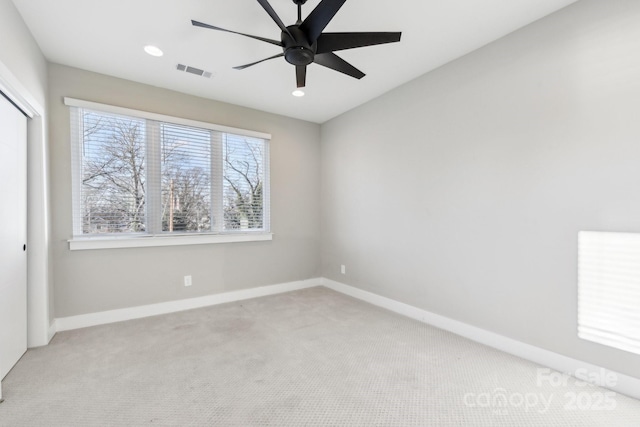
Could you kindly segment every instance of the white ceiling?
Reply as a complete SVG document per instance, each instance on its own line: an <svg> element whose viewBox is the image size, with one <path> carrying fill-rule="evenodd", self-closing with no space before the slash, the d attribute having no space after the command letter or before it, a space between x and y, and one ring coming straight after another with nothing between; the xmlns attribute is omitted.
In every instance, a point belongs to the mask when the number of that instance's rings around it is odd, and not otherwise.
<svg viewBox="0 0 640 427"><path fill-rule="evenodd" d="M402 42L339 52L340 56L367 74L361 81L315 64L309 65L305 98L295 98L290 94L295 87L295 68L280 57L241 71L231 68L281 53L281 48L237 35L194 27L190 23L191 19L232 30L274 39L280 39L280 30L256 0L13 0L46 57L49 61L204 97L306 120L321 123L380 95L385 92L572 3L577 0L348 0L325 30L331 32L364 31L403 31ZM297 20L295 4L290 0L271 0L271 4L287 26ZM175 70L178 62L213 72L214 77L207 79ZM143 47L148 44L158 45L166 54L156 59L144 53ZM303 18L321 1L309 0L303 8Z"/></svg>

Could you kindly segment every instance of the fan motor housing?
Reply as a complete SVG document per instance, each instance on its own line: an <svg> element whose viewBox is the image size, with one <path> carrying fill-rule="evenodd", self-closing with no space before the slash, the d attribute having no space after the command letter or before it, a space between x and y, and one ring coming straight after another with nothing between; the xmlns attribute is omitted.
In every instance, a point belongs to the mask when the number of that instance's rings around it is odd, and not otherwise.
<svg viewBox="0 0 640 427"><path fill-rule="evenodd" d="M285 50L285 58L287 62L293 65L300 66L308 65L313 62L315 53L309 49L302 47L293 47Z"/></svg>
<svg viewBox="0 0 640 427"><path fill-rule="evenodd" d="M308 65L313 62L317 47L317 43L310 44L308 41L306 36L303 31L299 29L298 25L292 25L287 28L291 36L285 32L282 32L282 37L284 56L287 62L293 65L300 66Z"/></svg>

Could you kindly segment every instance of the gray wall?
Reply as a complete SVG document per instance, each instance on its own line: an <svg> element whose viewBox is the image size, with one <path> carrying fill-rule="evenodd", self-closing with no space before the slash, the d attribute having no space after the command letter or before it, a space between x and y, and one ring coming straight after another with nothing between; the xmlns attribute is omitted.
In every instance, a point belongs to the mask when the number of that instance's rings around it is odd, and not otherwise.
<svg viewBox="0 0 640 427"><path fill-rule="evenodd" d="M640 3L636 0L583 0L322 125L322 271L324 276L552 351L640 377L640 357L578 339L576 315L577 232L581 230L640 231ZM340 264L346 264L346 275L340 275Z"/></svg>
<svg viewBox="0 0 640 427"><path fill-rule="evenodd" d="M59 65L50 64L49 69L49 95L53 215L53 256L55 285L55 316L62 317L148 304L311 278L319 276L319 197L320 125L191 96ZM273 241L260 242L109 250L69 251L67 241L72 236L69 128L69 111L63 104L64 96L263 132L271 133L271 209ZM193 287L185 288L181 282L184 275L193 275Z"/></svg>

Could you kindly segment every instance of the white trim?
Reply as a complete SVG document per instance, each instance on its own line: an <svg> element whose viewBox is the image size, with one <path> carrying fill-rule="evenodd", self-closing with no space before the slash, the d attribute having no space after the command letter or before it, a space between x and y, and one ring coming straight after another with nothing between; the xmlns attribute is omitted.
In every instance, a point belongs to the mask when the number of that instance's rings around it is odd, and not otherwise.
<svg viewBox="0 0 640 427"><path fill-rule="evenodd" d="M270 206L269 195L269 142L272 135L196 121L101 104L64 97L65 104L69 107L71 120L73 224L73 236L68 240L70 250L128 248L260 241L273 240L268 222ZM210 135L210 144L212 154L219 150L222 155L223 147L216 144L223 142L220 136L243 140L247 134L263 147L262 175L261 179L265 188L263 196L264 224L260 229L243 227L238 230L225 230L222 212L223 198L211 199L212 208L217 215L212 218L212 227L203 232L193 233L164 233L161 226L160 173L160 154L155 137L161 138L159 125L161 121L167 123L177 123L188 126L192 129L205 128L203 132ZM80 201L82 194L82 170L85 166L82 153L83 133L82 108L91 108L109 114L120 114L141 119L146 122L146 153L148 193L146 203L146 231L142 233L100 233L82 234L82 207ZM224 166L222 156L211 156L211 171L220 181L211 180L211 195L222 196L224 183L222 177Z"/></svg>
<svg viewBox="0 0 640 427"><path fill-rule="evenodd" d="M50 311L50 292L51 288L50 275L50 212L51 206L49 198L49 165L47 135L47 117L38 113L29 122L27 155L28 153L27 180L28 212L27 257L28 271L27 275L28 287L28 348L43 346L48 344L48 334Z"/></svg>
<svg viewBox="0 0 640 427"><path fill-rule="evenodd" d="M461 322L400 302L341 283L323 277L321 281L323 286L380 307L464 337L474 341L570 375L585 369L589 372L600 372L602 368L595 365L571 358L500 335L474 326ZM597 384L620 393L640 400L640 379L606 369L618 378L614 387L607 384Z"/></svg>
<svg viewBox="0 0 640 427"><path fill-rule="evenodd" d="M28 317L27 346L32 347L46 345L49 313L49 234L48 169L46 109L21 82L1 60L0 62L0 89L7 96L30 118L27 135L27 231L27 289Z"/></svg>
<svg viewBox="0 0 640 427"><path fill-rule="evenodd" d="M48 340L47 345L49 344L55 335L57 331L57 324L55 318L54 320L50 325L48 331Z"/></svg>
<svg viewBox="0 0 640 427"><path fill-rule="evenodd" d="M194 298L120 309L74 316L58 318L54 321L58 332L111 323L182 311L249 299L319 286L321 279L307 279L309 280L291 282L217 294Z"/></svg>
<svg viewBox="0 0 640 427"><path fill-rule="evenodd" d="M239 234L230 233L228 234L208 234L186 235L149 235L118 237L90 237L84 238L80 237L68 240L70 250L82 250L105 249L128 248L172 246L207 244L234 243L244 242L265 241L273 240L273 233L253 233Z"/></svg>
<svg viewBox="0 0 640 427"><path fill-rule="evenodd" d="M40 105L6 66L0 61L0 91L4 93L20 110L30 118L32 118L36 115L43 115L43 110Z"/></svg>
<svg viewBox="0 0 640 427"><path fill-rule="evenodd" d="M181 125L197 127L207 129L234 134L270 140L272 134L255 131L231 127L193 120L127 108L93 102L66 97L64 99L65 105L72 107L85 108L115 114L131 116L152 120L168 122Z"/></svg>
<svg viewBox="0 0 640 427"><path fill-rule="evenodd" d="M405 316L456 334L491 347L570 375L585 369L589 372L601 372L601 367L549 351L461 322L341 283L324 278L318 278L280 284L168 302L88 314L61 318L57 318L52 325L53 330L58 332L176 312L270 295L314 287L320 285ZM617 380L616 385L598 384L621 394L640 399L640 379L609 370L604 370L615 375Z"/></svg>

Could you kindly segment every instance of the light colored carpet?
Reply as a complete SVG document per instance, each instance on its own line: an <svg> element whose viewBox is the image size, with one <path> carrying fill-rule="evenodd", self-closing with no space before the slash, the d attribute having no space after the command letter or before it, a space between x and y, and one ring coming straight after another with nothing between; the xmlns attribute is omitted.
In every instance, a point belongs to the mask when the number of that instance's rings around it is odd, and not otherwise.
<svg viewBox="0 0 640 427"><path fill-rule="evenodd" d="M4 403L0 405L0 426L13 426L382 426L640 426L640 402L617 394L613 399L615 410L599 399L607 390L589 386L580 386L567 377L568 385L556 386L548 381L537 384L539 366L320 287L294 292L162 316L59 333L48 347L30 350L3 381ZM547 408L539 399L552 400ZM571 408L574 394L578 402ZM499 397L506 396L506 405Z"/></svg>

